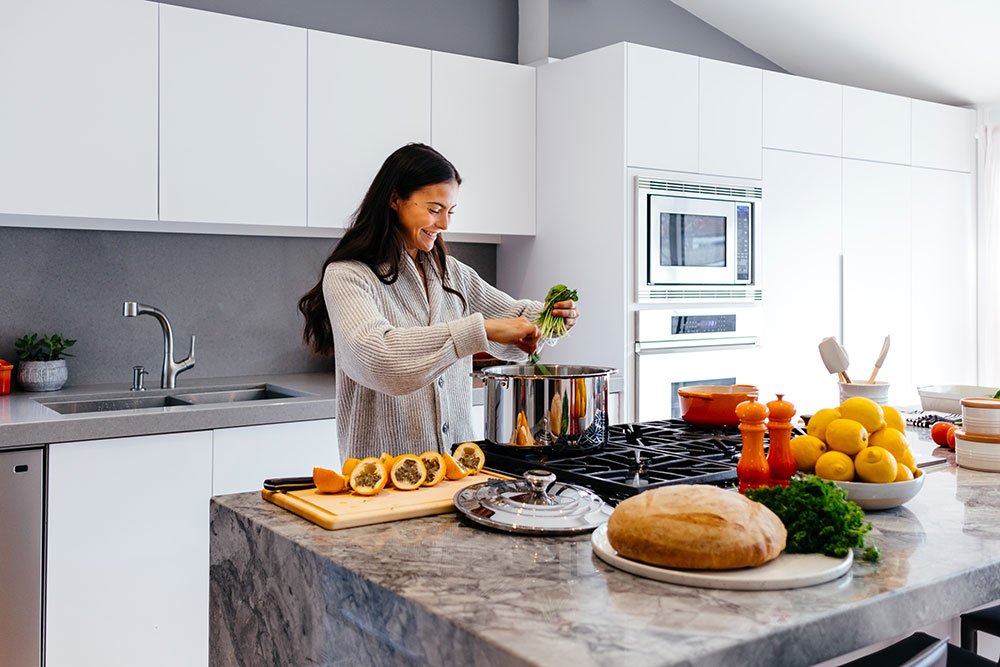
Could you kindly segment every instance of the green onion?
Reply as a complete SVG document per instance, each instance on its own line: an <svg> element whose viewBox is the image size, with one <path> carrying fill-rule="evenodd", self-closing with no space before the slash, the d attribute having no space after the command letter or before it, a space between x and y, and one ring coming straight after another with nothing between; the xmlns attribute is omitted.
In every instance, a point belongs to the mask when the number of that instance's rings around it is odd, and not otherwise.
<svg viewBox="0 0 1000 667"><path fill-rule="evenodd" d="M535 322L540 330L542 338L555 338L565 335L567 331L564 318L552 314L553 304L568 300L578 301L577 290L572 290L563 284L558 284L551 287L545 298L545 304ZM537 351L528 358L532 364L538 365L540 356ZM544 374L548 374L547 370L542 366L538 366Z"/></svg>

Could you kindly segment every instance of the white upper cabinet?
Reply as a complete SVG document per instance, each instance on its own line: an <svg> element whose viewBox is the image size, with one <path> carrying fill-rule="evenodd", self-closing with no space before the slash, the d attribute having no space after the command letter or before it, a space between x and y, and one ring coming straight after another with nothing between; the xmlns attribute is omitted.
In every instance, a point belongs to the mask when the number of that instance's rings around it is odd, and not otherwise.
<svg viewBox="0 0 1000 667"><path fill-rule="evenodd" d="M967 172L972 172L976 152L975 135L976 110L955 107L914 99L911 104L912 120L912 164L916 166Z"/></svg>
<svg viewBox="0 0 1000 667"><path fill-rule="evenodd" d="M306 30L303 29L163 4L160 8L160 219L167 221L299 225L306 225Z"/></svg>
<svg viewBox="0 0 1000 667"><path fill-rule="evenodd" d="M387 156L396 149L410 142L431 143L431 51L316 31L308 31L308 226L313 227L346 227L350 217L361 201L370 183Z"/></svg>
<svg viewBox="0 0 1000 667"><path fill-rule="evenodd" d="M908 165L911 159L911 121L910 98L845 86L843 90L843 157Z"/></svg>
<svg viewBox="0 0 1000 667"><path fill-rule="evenodd" d="M911 248L911 168L907 166L844 159L843 164L843 311L844 345L852 362L848 373L855 382L867 381L886 335L891 335L891 348L877 379L890 383L889 403L893 405L912 405L919 401L912 380L911 356L912 338L911 315L912 273L913 269L929 271L928 265L914 267ZM921 237L919 243L928 243L927 238Z"/></svg>
<svg viewBox="0 0 1000 667"><path fill-rule="evenodd" d="M431 135L432 145L454 164L463 180L451 228L452 233L474 233L528 235L535 234L535 75L535 68L439 52L432 52L432 92ZM593 139L581 137L581 142Z"/></svg>
<svg viewBox="0 0 1000 667"><path fill-rule="evenodd" d="M697 57L629 43L626 50L627 65L627 164L634 167L659 169L694 173L698 172L698 93L699 65Z"/></svg>
<svg viewBox="0 0 1000 667"><path fill-rule="evenodd" d="M763 76L763 147L840 157L842 149L842 87L836 84L769 71L764 71Z"/></svg>
<svg viewBox="0 0 1000 667"><path fill-rule="evenodd" d="M760 179L762 170L762 71L754 68L702 58L700 62L699 127L699 173Z"/></svg>
<svg viewBox="0 0 1000 667"><path fill-rule="evenodd" d="M86 3L73 0L0 0L0 171L0 213L148 220L156 220L157 90L157 4L130 0L94 0Z"/></svg>
<svg viewBox="0 0 1000 667"><path fill-rule="evenodd" d="M938 384L973 385L977 384L976 282L975 180L974 175L934 169L912 168L912 262L913 382L915 386Z"/></svg>

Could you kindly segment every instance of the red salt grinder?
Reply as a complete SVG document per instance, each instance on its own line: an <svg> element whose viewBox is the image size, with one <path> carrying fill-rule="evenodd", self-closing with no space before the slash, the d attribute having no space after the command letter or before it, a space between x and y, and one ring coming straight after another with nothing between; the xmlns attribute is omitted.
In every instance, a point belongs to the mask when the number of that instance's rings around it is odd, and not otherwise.
<svg viewBox="0 0 1000 667"><path fill-rule="evenodd" d="M772 485L787 486L791 477L795 472L797 468L795 459L791 451L790 445L791 421L795 414L794 404L783 400L783 394L777 394L777 400L766 403L770 413L767 425L769 437L769 449L767 459L769 467Z"/></svg>
<svg viewBox="0 0 1000 667"><path fill-rule="evenodd" d="M740 428L742 439L742 446L741 457L737 465L737 474L739 482L739 490L742 494L748 489L770 485L770 472L763 448L765 427L764 422L769 414L769 409L766 405L757 402L754 396L736 406L736 412L740 422Z"/></svg>

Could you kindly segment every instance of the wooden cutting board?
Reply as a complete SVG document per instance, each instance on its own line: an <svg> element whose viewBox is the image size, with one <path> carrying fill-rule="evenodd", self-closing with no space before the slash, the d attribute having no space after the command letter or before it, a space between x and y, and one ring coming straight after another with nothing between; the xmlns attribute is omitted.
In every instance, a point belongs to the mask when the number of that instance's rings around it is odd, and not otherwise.
<svg viewBox="0 0 1000 667"><path fill-rule="evenodd" d="M298 515L327 530L335 530L445 513L454 510L453 496L462 488L491 479L510 479L510 477L484 471L458 480L445 480L432 487L424 487L409 492L388 488L373 496L364 496L349 492L334 494L319 493L315 488L286 492L262 490L263 499Z"/></svg>

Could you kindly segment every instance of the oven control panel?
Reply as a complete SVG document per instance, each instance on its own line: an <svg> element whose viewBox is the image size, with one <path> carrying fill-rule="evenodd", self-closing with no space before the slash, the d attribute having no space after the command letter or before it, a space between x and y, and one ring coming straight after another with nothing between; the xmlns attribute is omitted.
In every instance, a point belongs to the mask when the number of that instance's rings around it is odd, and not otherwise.
<svg viewBox="0 0 1000 667"><path fill-rule="evenodd" d="M690 305L674 308L645 309L637 311L636 332L637 351L677 347L706 347L724 345L756 345L762 326L762 317L760 303L745 303Z"/></svg>

